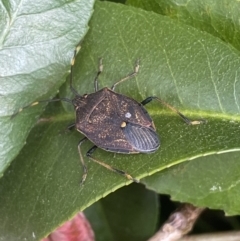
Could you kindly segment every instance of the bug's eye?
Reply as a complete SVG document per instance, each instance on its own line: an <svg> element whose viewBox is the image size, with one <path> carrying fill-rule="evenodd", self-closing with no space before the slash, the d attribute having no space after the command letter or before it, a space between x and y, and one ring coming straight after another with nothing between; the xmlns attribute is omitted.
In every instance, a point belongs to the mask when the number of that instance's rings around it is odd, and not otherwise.
<svg viewBox="0 0 240 241"><path fill-rule="evenodd" d="M138 125L131 123L126 123L124 130L125 135L128 141L134 148L136 150L142 153L150 153L155 151L159 148L160 144L160 142L159 138L157 134L153 129Z"/></svg>

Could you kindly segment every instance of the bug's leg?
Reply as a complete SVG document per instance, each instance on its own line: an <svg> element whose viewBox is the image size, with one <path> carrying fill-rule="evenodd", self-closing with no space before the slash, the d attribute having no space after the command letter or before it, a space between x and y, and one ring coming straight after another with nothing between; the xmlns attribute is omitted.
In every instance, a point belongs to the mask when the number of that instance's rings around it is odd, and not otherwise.
<svg viewBox="0 0 240 241"><path fill-rule="evenodd" d="M139 60L137 60L135 65L134 70L132 73L121 79L114 84L113 85L111 88L111 90L113 90L114 92L115 87L119 84L137 75L137 74L139 70Z"/></svg>
<svg viewBox="0 0 240 241"><path fill-rule="evenodd" d="M66 133L71 131L75 128L76 124L77 123L73 123L71 124L65 128L64 132Z"/></svg>
<svg viewBox="0 0 240 241"><path fill-rule="evenodd" d="M76 124L74 123L71 124L64 129L65 130L60 131L61 134L64 134L65 132L65 134L73 130L74 129Z"/></svg>
<svg viewBox="0 0 240 241"><path fill-rule="evenodd" d="M81 150L81 144L85 142L87 139L85 136L83 139L81 139L78 145L78 150L80 158L81 163L83 168L83 173L82 178L80 184L81 185L83 185L86 179L87 175L87 168L85 164Z"/></svg>
<svg viewBox="0 0 240 241"><path fill-rule="evenodd" d="M67 127L67 128L70 132L74 127L75 129L76 123L73 123L68 126Z"/></svg>
<svg viewBox="0 0 240 241"><path fill-rule="evenodd" d="M98 78L101 73L102 73L103 69L102 58L100 58L99 61L99 65L97 74L94 80L94 86L95 92L98 91L99 87L98 89Z"/></svg>
<svg viewBox="0 0 240 241"><path fill-rule="evenodd" d="M137 182L135 183L139 183L139 180L138 180L134 178L130 175L124 171L120 170L109 165L96 159L97 158L92 157L93 152L98 148L97 146L93 146L87 153L88 154L86 154L88 158L96 163L97 163L111 171L112 171L121 175L132 181Z"/></svg>
<svg viewBox="0 0 240 241"><path fill-rule="evenodd" d="M161 99L157 97L156 97L152 96L154 97L149 97L142 101L141 103L142 105L146 105L147 104L153 100L156 100L165 106L170 109L177 114L183 119L186 124L191 125L196 125L204 123L206 123L206 120L191 120L184 115L175 108L167 103Z"/></svg>

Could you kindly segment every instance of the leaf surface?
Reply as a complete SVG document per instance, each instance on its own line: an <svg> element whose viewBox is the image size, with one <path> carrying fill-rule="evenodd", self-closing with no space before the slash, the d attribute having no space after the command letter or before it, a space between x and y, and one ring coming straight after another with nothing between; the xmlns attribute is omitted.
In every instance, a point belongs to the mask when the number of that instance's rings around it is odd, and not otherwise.
<svg viewBox="0 0 240 241"><path fill-rule="evenodd" d="M99 87L110 86L115 82L133 71L136 59L140 59L140 69L138 75L116 87L116 91L141 101L149 96L157 96L177 108L187 116L193 119L207 119L207 124L195 126L188 126L175 114L158 103L149 103L146 107L153 119L161 141L161 147L157 152L150 154L123 155L110 153L98 149L93 155L98 159L122 170L126 171L134 177L140 179L177 164L203 156L208 156L208 161L215 157L215 153L238 152L240 145L240 133L239 122L240 98L238 94L240 90L239 77L240 58L236 51L220 39L157 14L118 4L103 2L97 2L88 33L82 44L82 49L77 57L74 69L74 86L80 94L93 92L99 57L103 58L104 69L99 78ZM28 137L27 143L0 181L0 211L1 223L0 232L3 238L8 239L10 233L15 238L32 240L33 233L39 239L79 211L84 209L103 197L124 185L131 183L122 177L92 162L85 159L88 170L88 174L84 187L78 187L82 174L77 147L79 140L84 137L77 132L63 133L66 126L74 122L74 112L72 107L66 103L51 103ZM36 107L31 107L15 117L14 121L20 125L24 123L23 116L32 118L38 115ZM237 213L223 202L219 204L219 197L212 195L212 209L221 207L228 213ZM60 88L60 96L72 98L68 83ZM81 146L84 154L94 145L89 142ZM234 185L236 181L229 172L230 182ZM218 169L214 169L211 175L216 175ZM25 106L19 101L18 106ZM19 135L19 128L14 134ZM207 205L206 201L198 204ZM8 117L7 121L12 123Z"/></svg>
<svg viewBox="0 0 240 241"><path fill-rule="evenodd" d="M87 25L92 13L93 0L89 1L82 0L72 1L57 1L53 0L49 1L16 1L1 1L0 6L0 76L0 101L1 105L0 112L0 124L1 128L0 143L0 177L9 165L11 161L19 152L24 145L29 131L42 111L40 107L35 109L35 116L22 115L19 119L14 118L10 120L10 116L15 113L21 108L34 102L40 99L48 99L54 96L60 87L64 82L69 71L70 63L75 47L88 30Z"/></svg>
<svg viewBox="0 0 240 241"><path fill-rule="evenodd" d="M240 201L238 194L240 190L239 177L239 158L240 160L239 152L217 154L205 157L201 157L192 161L182 163L165 170L147 178L144 181L148 188L157 192L162 193L170 194L172 199L175 200L192 203L197 206L206 206L210 208L226 210L226 215L235 215L240 213L239 203Z"/></svg>
<svg viewBox="0 0 240 241"><path fill-rule="evenodd" d="M147 1L141 0L127 0L126 4L147 10L155 12L159 14L167 16L180 22L206 32L224 41L235 48L239 51L240 49L240 36L239 15L240 5L239 1L231 0L210 1L208 0L193 0L189 1L187 0L151 0Z"/></svg>
<svg viewBox="0 0 240 241"><path fill-rule="evenodd" d="M158 194L147 189L142 185L136 184L132 184L122 188L95 203L84 211L88 219L91 223L95 233L95 236L98 241L111 240L139 241L143 240L143 241L153 235L156 228L159 213Z"/></svg>

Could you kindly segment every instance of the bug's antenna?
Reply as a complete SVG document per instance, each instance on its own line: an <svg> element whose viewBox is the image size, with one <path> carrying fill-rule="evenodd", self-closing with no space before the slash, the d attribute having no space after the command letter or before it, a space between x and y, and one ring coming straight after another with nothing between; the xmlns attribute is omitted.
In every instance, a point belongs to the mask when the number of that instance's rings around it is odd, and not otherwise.
<svg viewBox="0 0 240 241"><path fill-rule="evenodd" d="M43 100L37 101L25 106L21 108L15 113L11 116L11 119L15 117L18 114L23 111L23 110L33 106L37 105L41 103L47 102L47 103L51 102L64 101L72 104L72 100L71 100L67 98L55 98L57 99Z"/></svg>
<svg viewBox="0 0 240 241"><path fill-rule="evenodd" d="M78 45L75 50L74 53L74 55L71 62L70 78L70 88L73 94L77 96L79 96L79 94L75 88L74 88L72 83L73 81L73 67L75 63L75 59L77 54L81 48L81 45Z"/></svg>

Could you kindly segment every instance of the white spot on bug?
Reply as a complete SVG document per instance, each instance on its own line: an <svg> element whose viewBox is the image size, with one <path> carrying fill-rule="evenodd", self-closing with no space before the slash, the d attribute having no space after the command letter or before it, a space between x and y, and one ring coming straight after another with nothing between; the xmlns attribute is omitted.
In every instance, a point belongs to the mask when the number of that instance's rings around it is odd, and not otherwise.
<svg viewBox="0 0 240 241"><path fill-rule="evenodd" d="M130 118L131 117L131 113L127 112L125 115L126 118Z"/></svg>

